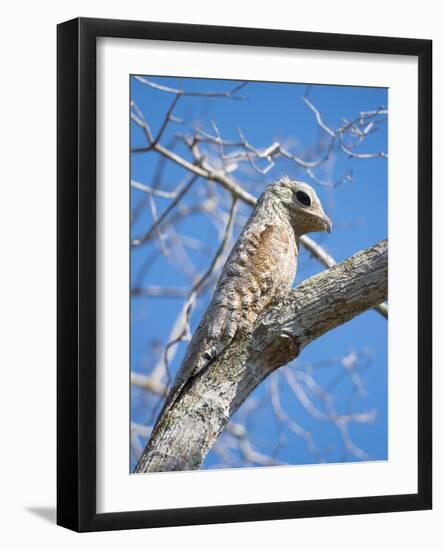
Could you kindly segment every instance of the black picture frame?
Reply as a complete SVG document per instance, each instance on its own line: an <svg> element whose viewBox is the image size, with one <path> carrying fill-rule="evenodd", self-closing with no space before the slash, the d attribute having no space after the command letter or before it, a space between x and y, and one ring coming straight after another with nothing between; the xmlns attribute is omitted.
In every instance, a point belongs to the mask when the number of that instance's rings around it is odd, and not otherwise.
<svg viewBox="0 0 443 550"><path fill-rule="evenodd" d="M278 519L431 509L432 503L432 209L432 44L431 40L366 36L149 22L79 18L58 25L57 34L58 61L57 98L57 172L58 188L57 211L57 317L57 524L78 531L91 531ZM416 56L418 60L418 225L418 489L416 494L202 507L98 514L96 507L96 251L96 42L97 37L108 37L256 46Z"/></svg>

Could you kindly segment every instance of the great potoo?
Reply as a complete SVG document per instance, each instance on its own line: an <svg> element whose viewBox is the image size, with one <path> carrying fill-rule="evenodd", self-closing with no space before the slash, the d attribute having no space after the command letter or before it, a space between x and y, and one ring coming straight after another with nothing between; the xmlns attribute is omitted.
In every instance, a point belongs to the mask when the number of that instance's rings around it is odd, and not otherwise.
<svg viewBox="0 0 443 550"><path fill-rule="evenodd" d="M159 417L178 399L185 385L206 368L210 368L215 358L221 354L239 333L252 330L258 315L274 300L290 289L296 274L299 237L308 232L331 230L331 221L326 215L314 190L307 184L284 177L266 188L233 248L222 270L211 301L190 342L183 361Z"/></svg>

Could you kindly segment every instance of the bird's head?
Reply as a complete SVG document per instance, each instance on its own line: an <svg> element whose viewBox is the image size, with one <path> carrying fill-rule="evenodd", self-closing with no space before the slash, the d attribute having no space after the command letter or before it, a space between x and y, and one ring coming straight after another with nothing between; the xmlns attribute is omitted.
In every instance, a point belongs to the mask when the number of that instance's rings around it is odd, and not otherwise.
<svg viewBox="0 0 443 550"><path fill-rule="evenodd" d="M325 213L318 197L316 193L312 187L304 182L292 180L287 177L285 177L270 185L264 193L271 195L285 210L296 235L299 236L309 232L324 231L330 232L332 228L332 221Z"/></svg>

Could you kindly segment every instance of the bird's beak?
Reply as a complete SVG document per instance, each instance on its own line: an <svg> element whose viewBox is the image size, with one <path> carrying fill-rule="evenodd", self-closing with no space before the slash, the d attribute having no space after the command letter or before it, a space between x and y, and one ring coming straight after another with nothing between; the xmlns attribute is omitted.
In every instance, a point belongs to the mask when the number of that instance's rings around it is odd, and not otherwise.
<svg viewBox="0 0 443 550"><path fill-rule="evenodd" d="M325 230L329 233L331 233L332 229L332 221L329 217L325 216Z"/></svg>

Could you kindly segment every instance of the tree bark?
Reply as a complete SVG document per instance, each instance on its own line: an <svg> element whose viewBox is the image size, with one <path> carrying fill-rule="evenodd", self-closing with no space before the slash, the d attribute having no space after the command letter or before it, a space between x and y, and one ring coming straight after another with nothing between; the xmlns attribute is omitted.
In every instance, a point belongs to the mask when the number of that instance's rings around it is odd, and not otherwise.
<svg viewBox="0 0 443 550"><path fill-rule="evenodd" d="M388 242L384 240L371 247L305 281L278 302L274 303L259 317L252 333L234 339L230 346L206 369L188 383L180 397L159 421L158 426L142 455L136 469L138 473L158 471L187 470L198 469L229 420L243 402L252 392L272 371L296 358L304 347L323 334L387 299Z"/></svg>

